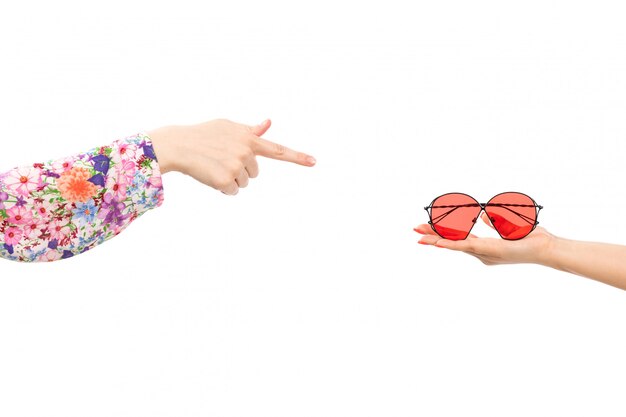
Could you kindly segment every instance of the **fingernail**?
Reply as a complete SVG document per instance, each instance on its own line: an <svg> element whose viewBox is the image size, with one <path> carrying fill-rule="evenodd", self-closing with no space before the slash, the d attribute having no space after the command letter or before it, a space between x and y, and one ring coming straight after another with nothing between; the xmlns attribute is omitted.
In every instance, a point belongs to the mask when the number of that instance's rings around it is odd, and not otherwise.
<svg viewBox="0 0 626 417"><path fill-rule="evenodd" d="M314 157L310 156L309 155L306 159L307 163L309 163L311 165L315 165L316 163L316 159Z"/></svg>
<svg viewBox="0 0 626 417"><path fill-rule="evenodd" d="M416 242L423 245L427 245L427 243L420 241Z"/></svg>

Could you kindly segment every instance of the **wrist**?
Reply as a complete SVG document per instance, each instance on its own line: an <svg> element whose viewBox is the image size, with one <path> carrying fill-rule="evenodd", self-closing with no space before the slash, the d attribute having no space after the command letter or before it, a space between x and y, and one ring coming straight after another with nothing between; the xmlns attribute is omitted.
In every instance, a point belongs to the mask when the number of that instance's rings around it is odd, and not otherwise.
<svg viewBox="0 0 626 417"><path fill-rule="evenodd" d="M147 132L148 135L151 139L156 157L162 174L172 171L179 171L177 164L176 150L177 148L176 144L180 138L180 127L176 126L166 126Z"/></svg>
<svg viewBox="0 0 626 417"><path fill-rule="evenodd" d="M538 254L538 258L537 263L541 265L549 267L560 270L563 270L560 260L560 255L563 251L564 246L568 245L568 240L552 235L550 235L543 249Z"/></svg>

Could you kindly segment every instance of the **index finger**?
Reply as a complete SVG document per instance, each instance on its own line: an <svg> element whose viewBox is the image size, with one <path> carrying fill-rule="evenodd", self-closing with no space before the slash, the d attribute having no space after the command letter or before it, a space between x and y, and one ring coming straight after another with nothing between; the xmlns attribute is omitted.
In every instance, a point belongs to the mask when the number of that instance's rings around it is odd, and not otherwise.
<svg viewBox="0 0 626 417"><path fill-rule="evenodd" d="M313 166L316 162L315 158L307 154L293 150L277 143L272 142L262 138L254 138L253 143L253 150L256 155L262 156L273 159L290 162L305 166Z"/></svg>
<svg viewBox="0 0 626 417"><path fill-rule="evenodd" d="M434 231L430 225L426 224L420 224L420 225L414 228L413 230L418 233L427 236L433 236L438 240L444 239L442 238ZM469 234L467 238L477 238L477 236L473 234Z"/></svg>

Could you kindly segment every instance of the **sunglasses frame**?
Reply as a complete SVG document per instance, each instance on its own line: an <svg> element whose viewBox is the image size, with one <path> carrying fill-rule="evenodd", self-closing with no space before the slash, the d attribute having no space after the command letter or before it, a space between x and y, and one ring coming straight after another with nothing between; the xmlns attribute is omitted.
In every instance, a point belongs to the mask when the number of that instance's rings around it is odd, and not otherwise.
<svg viewBox="0 0 626 417"><path fill-rule="evenodd" d="M433 204L440 198L452 194L463 195L472 199L481 209L472 223L472 225L464 238L458 240L465 240L470 235L471 231L476 223L476 221L483 211L485 212L491 224L501 238L505 240L513 241L522 239L530 234L536 227L539 223L538 218L539 212L544 207L538 204L533 198L523 193L515 191L509 191L497 194L489 199L487 203L480 203L473 197L465 193L455 192L446 193L439 196L432 200L432 201L428 206L423 208L427 211L429 218L428 223L436 234L445 239L448 239L442 235L436 230L432 220L432 212ZM502 205L497 203L495 204L489 204L492 200L501 195L511 193L518 194L529 198L533 203L533 205L528 205L510 204L510 206L527 207L535 207L535 220L531 230L525 235L521 237L513 239L503 237L493 224L493 221L486 211L486 207L490 206L502 207ZM460 207L467 207L468 205L457 206ZM519 213L515 213L519 216L523 218ZM471 208L476 205L471 204ZM456 207L452 205L449 207Z"/></svg>

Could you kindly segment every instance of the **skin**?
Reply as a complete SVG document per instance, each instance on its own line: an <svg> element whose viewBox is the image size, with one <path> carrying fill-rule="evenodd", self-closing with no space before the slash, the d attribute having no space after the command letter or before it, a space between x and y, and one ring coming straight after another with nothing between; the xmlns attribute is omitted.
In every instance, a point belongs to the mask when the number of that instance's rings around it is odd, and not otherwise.
<svg viewBox="0 0 626 417"><path fill-rule="evenodd" d="M603 243L570 240L555 236L542 227L538 227L525 238L513 242L498 238L483 238L470 234L467 239L456 241L444 239L437 235L428 224L422 224L413 229L418 233L423 235L417 243L466 253L475 257L487 265L526 263L538 264L592 279L621 289L626 290L626 246ZM492 227L488 217L483 213L482 218L485 223Z"/></svg>
<svg viewBox="0 0 626 417"><path fill-rule="evenodd" d="M193 125L163 127L147 132L151 138L162 174L172 171L177 171L190 176L204 184L216 189L227 195L236 195L240 189L247 186L250 178L258 177L259 169L256 157L261 156L311 167L317 163L313 157L262 138L272 124L269 119L256 126L250 126L223 119L219 119Z"/></svg>

